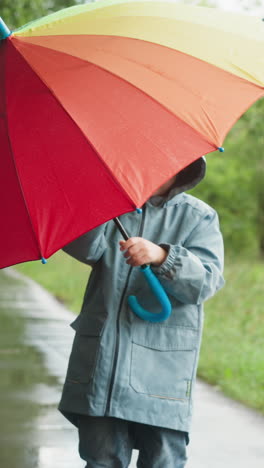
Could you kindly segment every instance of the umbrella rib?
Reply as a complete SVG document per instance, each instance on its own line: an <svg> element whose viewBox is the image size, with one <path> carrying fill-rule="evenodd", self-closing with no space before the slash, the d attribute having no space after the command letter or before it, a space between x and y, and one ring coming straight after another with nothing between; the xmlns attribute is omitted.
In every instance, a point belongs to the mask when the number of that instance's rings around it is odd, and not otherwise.
<svg viewBox="0 0 264 468"><path fill-rule="evenodd" d="M79 126L78 127L79 131L80 131L86 140L88 144L92 147L97 156L99 160L107 170L107 172L111 178L114 183L123 194L125 197L136 210L137 206L131 197L127 193L113 173L111 169L101 157L99 153L95 147ZM68 116L76 127L77 125L74 119L58 98L55 94L53 90L42 77L40 77L34 66L31 65L20 51L13 45L18 53L19 53L23 60L25 60L30 67L38 77L42 81L53 96L57 103L62 107L64 111ZM41 47L43 46L38 46Z"/></svg>
<svg viewBox="0 0 264 468"><path fill-rule="evenodd" d="M11 154L13 165L19 185L20 190L24 203L28 217L36 242L38 249L40 253L40 258L43 258L43 256L40 243L38 238L33 224L31 218L30 213L26 199L21 181L19 175L18 169L15 160L14 153L11 141L9 130L9 126L7 109L6 94L6 74L5 72L4 79L4 103L6 119L6 124L7 136ZM5 55L5 60L6 58L6 53Z"/></svg>
<svg viewBox="0 0 264 468"><path fill-rule="evenodd" d="M208 139L201 133L197 130L192 128L189 123L182 118L175 114L167 107L163 104L156 100L153 96L149 95L146 91L137 86L138 85L133 84L125 78L121 77L117 74L100 65L94 63L94 62L77 57L70 53L60 51L51 47L46 46L38 44L34 44L30 43L31 46L36 47L40 47L43 49L48 49L52 51L54 50L58 53L69 56L82 62L86 64L91 64L99 69L103 70L104 72L108 73L124 82L138 90L145 95L159 106L168 112L174 117L176 117L183 122L193 130L198 135L205 141L211 144L217 149L219 145L212 141ZM47 87L52 93L59 103L60 102L56 95L55 95L53 91L42 77L39 78L44 82ZM31 67L39 77L38 73L32 65L30 64ZM22 57L26 60L22 53L19 51ZM161 45L159 46L162 47L169 48L169 47ZM61 104L65 111L68 113L62 104ZM122 38L122 36L114 36L118 37ZM149 42L148 40L144 42Z"/></svg>

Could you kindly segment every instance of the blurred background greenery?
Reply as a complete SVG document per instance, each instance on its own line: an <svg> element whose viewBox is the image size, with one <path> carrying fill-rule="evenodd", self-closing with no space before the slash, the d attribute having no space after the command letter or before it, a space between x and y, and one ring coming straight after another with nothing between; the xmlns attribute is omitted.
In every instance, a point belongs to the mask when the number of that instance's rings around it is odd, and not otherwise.
<svg viewBox="0 0 264 468"><path fill-rule="evenodd" d="M206 304L206 314L203 344L198 372L199 376L222 389L225 393L259 410L264 413L264 355L263 350L264 338L264 322L263 318L264 290L263 286L264 268L264 120L264 99L253 105L241 118L230 132L225 142L225 153L215 153L207 156L207 177L201 185L194 189L191 193L209 203L218 211L226 249L226 287ZM61 252L57 252L44 268L37 262L20 265L15 268L36 280L50 291L73 311L79 311L86 282L89 275L89 268L75 261ZM12 29L43 15L75 3L71 0L1 0L0 13L8 26ZM215 5L214 1L185 1L189 3ZM261 2L252 0L251 5L259 6Z"/></svg>

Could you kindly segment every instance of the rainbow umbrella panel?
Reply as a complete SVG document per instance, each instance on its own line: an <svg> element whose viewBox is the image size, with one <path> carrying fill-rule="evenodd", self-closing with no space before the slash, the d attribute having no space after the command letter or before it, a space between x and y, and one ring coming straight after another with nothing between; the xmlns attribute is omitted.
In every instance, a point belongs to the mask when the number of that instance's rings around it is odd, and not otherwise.
<svg viewBox="0 0 264 468"><path fill-rule="evenodd" d="M176 173L201 156L221 148L225 137L231 127L252 103L264 95L264 23L261 18L229 13L212 8L192 7L173 2L109 0L69 8L30 23L12 33L1 23L0 60L0 142L1 146L0 197L1 204L0 267L25 261L48 257L64 245L103 222L142 206L151 193Z"/></svg>

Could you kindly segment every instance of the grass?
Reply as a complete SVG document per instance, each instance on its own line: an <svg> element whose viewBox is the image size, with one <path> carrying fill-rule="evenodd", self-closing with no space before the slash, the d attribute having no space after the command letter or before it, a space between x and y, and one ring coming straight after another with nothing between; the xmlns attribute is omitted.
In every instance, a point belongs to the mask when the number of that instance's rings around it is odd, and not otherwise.
<svg viewBox="0 0 264 468"><path fill-rule="evenodd" d="M68 308L74 312L79 312L81 305L84 292L88 279L90 271L90 267L82 263L75 260L61 251L59 251L51 257L45 265L40 262L30 262L21 264L16 266L16 269L22 273L32 278L50 292L60 301L67 305Z"/></svg>
<svg viewBox="0 0 264 468"><path fill-rule="evenodd" d="M263 281L264 271L264 264L259 261L252 262L246 261L228 263L225 273L226 285L206 306L205 328L199 367L199 376L207 381L216 385L228 395L264 413L264 325L263 315L264 295Z"/></svg>
<svg viewBox="0 0 264 468"><path fill-rule="evenodd" d="M227 261L225 272L226 286L212 299L205 304L205 319L204 334L198 371L198 375L206 381L219 387L224 393L241 402L264 413L264 322L263 318L264 290L263 286L264 264L257 260L253 261L236 259ZM47 265L43 266L37 263L19 265L17 269L33 278L40 283L75 312L79 311L89 271L88 267L59 252L50 259Z"/></svg>

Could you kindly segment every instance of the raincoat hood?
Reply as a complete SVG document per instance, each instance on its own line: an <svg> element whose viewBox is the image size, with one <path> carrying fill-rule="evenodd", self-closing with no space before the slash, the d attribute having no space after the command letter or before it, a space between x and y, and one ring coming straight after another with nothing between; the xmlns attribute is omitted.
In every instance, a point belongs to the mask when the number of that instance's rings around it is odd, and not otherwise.
<svg viewBox="0 0 264 468"><path fill-rule="evenodd" d="M193 188L201 182L205 176L206 170L206 161L205 157L201 157L189 165L177 174L177 177L175 183L166 196L162 195L156 195L152 196L149 200L154 206L158 206L164 204L173 204L177 202L176 196L183 192L184 192Z"/></svg>
<svg viewBox="0 0 264 468"><path fill-rule="evenodd" d="M197 160L178 173L176 181L176 185L172 188L171 192L171 196L173 196L184 191L190 190L196 186L205 177L206 167L206 162L205 157L202 157Z"/></svg>

